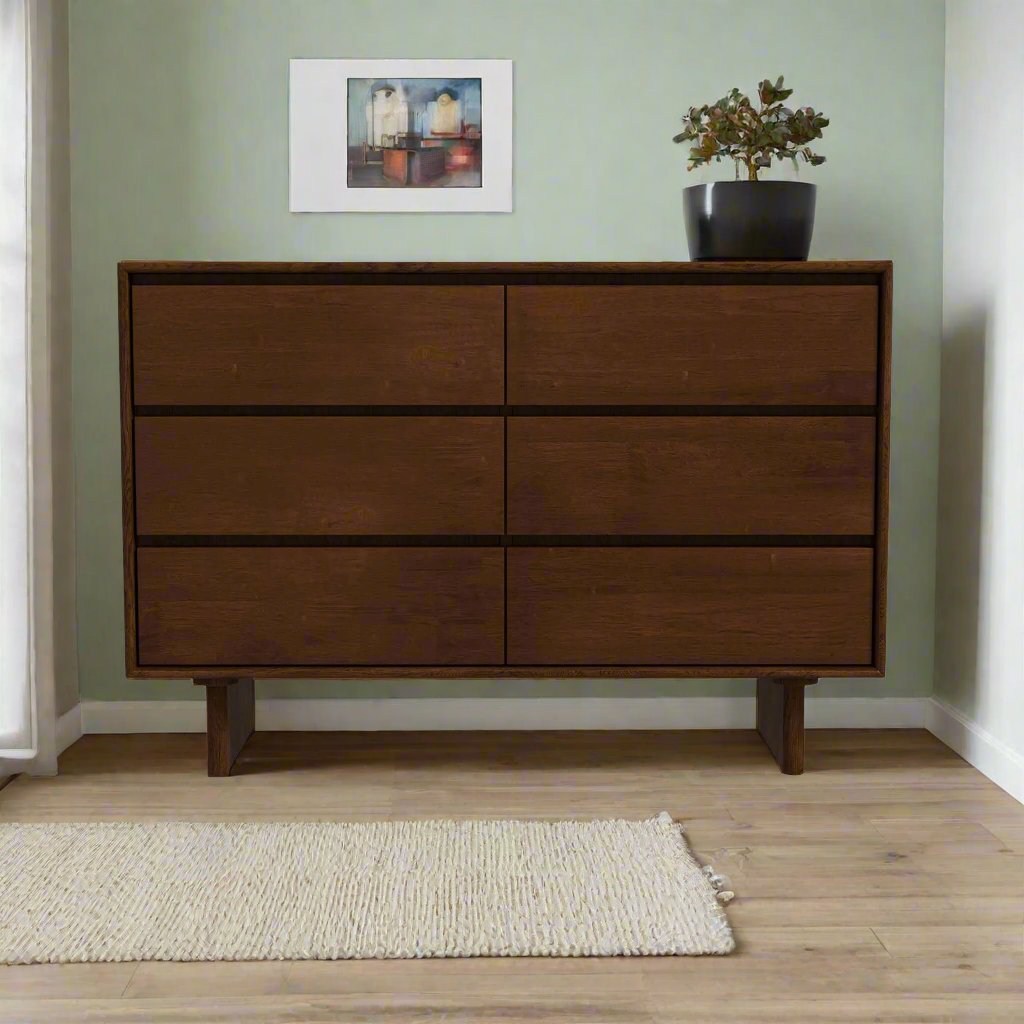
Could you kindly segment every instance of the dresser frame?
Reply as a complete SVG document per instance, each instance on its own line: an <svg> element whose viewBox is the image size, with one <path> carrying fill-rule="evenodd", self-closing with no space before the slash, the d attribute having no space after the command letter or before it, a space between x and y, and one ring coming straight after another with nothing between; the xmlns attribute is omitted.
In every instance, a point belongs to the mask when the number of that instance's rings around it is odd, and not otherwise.
<svg viewBox="0 0 1024 1024"><path fill-rule="evenodd" d="M131 679L193 678L207 692L210 775L227 775L254 727L254 680L262 678L555 678L559 677L756 678L757 727L784 772L798 775L804 764L803 715L805 687L823 677L878 677L884 675L887 573L892 266L888 261L677 263L257 263L165 261L125 261L118 265L126 671ZM159 666L140 664L137 632L137 551L140 541L136 530L135 417L145 413L135 403L132 330L132 287L139 284L242 283L295 283L297 279L310 284L496 284L508 286L555 284L755 284L759 285L870 284L877 288L878 310L875 461L874 532L865 545L873 550L873 635L871 663L851 665L605 665L453 666L219 665ZM507 419L517 411L508 403L507 346L508 321L506 316L506 402L485 411ZM794 536L785 539L786 546L821 544L820 538ZM626 547L650 544L642 538L620 537L615 543ZM505 534L492 540L507 553L516 541ZM744 411L740 406L700 411L728 415ZM779 414L780 408L761 409L757 414ZM714 541L689 538L684 543L710 544ZM545 543L571 543L562 538L545 538ZM506 447L506 522L508 516Z"/></svg>

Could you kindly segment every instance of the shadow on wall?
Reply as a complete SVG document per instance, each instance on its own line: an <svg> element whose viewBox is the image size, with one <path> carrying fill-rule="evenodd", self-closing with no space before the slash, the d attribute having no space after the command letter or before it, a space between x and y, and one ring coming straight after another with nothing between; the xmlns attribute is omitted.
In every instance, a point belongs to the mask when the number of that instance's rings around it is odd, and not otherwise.
<svg viewBox="0 0 1024 1024"><path fill-rule="evenodd" d="M957 700L964 712L976 718L978 695L975 683L984 668L980 662L981 599L985 464L985 417L988 310L979 305L947 324L941 366L940 462L938 496L938 541L935 664L941 697Z"/></svg>
<svg viewBox="0 0 1024 1024"><path fill-rule="evenodd" d="M947 319L943 349L937 578L936 693L1018 754L1024 757L1024 694L1021 689L1024 648L1021 617L1024 610L1024 539L1021 532L1021 512L1024 495L1024 444L1020 389L1024 376L1021 367L1017 289L1010 280L999 280L984 306L967 304L965 313Z"/></svg>

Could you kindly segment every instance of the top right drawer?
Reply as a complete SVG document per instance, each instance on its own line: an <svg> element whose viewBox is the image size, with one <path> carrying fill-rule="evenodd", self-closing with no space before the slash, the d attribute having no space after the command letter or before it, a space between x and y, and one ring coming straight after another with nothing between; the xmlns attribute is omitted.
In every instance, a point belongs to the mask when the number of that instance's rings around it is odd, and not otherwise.
<svg viewBox="0 0 1024 1024"><path fill-rule="evenodd" d="M874 285L624 285L509 286L507 296L507 347L508 403L535 405L874 405L876 401L879 291Z"/></svg>

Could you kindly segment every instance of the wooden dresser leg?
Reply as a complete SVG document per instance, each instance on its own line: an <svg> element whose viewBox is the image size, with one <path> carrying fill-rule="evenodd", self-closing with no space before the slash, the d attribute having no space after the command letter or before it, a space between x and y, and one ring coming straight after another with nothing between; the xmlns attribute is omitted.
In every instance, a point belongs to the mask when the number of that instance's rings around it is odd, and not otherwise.
<svg viewBox="0 0 1024 1024"><path fill-rule="evenodd" d="M817 679L812 677L786 678L762 677L757 680L756 700L757 710L757 730L767 745L783 773L793 775L803 774L804 769L804 691L806 686L816 683Z"/></svg>
<svg viewBox="0 0 1024 1024"><path fill-rule="evenodd" d="M208 759L208 775L212 777L222 777L230 775L233 766L245 744L254 731L255 721L255 691L253 678L216 677L195 679L195 684L206 687Z"/></svg>

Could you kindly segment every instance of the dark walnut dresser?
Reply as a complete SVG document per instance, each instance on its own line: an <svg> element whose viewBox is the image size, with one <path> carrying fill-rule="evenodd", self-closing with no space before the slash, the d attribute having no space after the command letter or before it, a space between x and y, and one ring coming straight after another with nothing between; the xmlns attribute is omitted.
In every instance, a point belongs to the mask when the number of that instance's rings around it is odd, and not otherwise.
<svg viewBox="0 0 1024 1024"><path fill-rule="evenodd" d="M127 262L119 266L127 673L136 678L190 677L207 688L209 773L227 775L254 726L254 679L274 677L755 677L758 729L785 773L803 770L803 688L821 677L884 674L890 340L892 269L888 262L577 264L316 264Z"/></svg>

